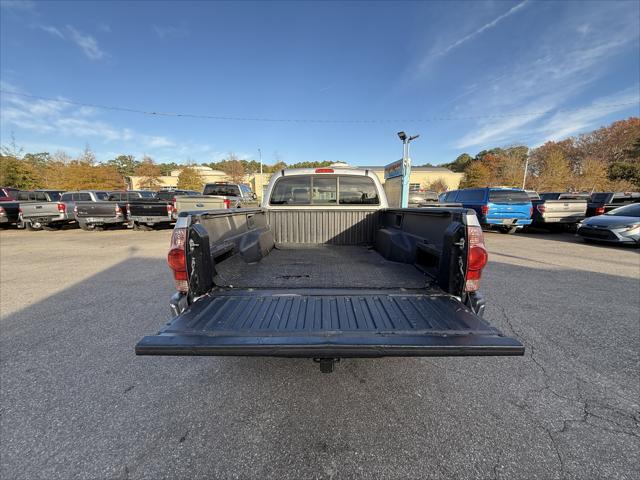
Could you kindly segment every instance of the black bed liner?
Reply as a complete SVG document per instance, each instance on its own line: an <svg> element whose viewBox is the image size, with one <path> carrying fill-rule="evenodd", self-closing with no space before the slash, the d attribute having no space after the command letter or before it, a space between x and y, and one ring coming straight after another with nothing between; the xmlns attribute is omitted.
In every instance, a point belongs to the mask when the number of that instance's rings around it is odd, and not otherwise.
<svg viewBox="0 0 640 480"><path fill-rule="evenodd" d="M156 335L144 337L135 347L138 355L242 355L329 358L342 357L490 355L521 355L525 349L519 341L504 336L452 296L423 290L299 289L261 290L257 289L218 291L213 295L201 298Z"/></svg>

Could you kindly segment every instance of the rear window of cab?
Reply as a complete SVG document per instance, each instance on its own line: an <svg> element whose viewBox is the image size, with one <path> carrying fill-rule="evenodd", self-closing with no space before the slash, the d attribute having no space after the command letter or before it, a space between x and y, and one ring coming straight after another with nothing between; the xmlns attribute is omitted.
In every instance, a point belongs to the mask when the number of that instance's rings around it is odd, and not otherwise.
<svg viewBox="0 0 640 480"><path fill-rule="evenodd" d="M526 203L530 203L531 201L529 197L525 191L521 190L511 190L506 189L502 190L490 190L489 195L489 201L495 203L504 203L513 204Z"/></svg>
<svg viewBox="0 0 640 480"><path fill-rule="evenodd" d="M273 189L270 200L270 205L378 205L380 201L376 186L372 179L365 176L301 175L281 177L277 180Z"/></svg>

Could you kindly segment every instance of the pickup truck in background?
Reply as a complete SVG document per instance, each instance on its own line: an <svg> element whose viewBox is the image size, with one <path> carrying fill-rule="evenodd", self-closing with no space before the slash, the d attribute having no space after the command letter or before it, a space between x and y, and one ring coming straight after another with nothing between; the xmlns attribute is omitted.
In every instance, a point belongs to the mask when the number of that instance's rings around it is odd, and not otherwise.
<svg viewBox="0 0 640 480"><path fill-rule="evenodd" d="M178 211L176 203L176 198L180 196L197 196L201 193L191 190L162 190L157 192L156 193L156 198L160 201L171 203L173 207L172 217L174 221L176 220L178 215Z"/></svg>
<svg viewBox="0 0 640 480"><path fill-rule="evenodd" d="M24 227L28 230L57 230L70 223L74 222L73 210L68 211L65 203L60 200L64 191L56 190L35 190L33 191L20 191L16 193L16 198L20 203L20 219Z"/></svg>
<svg viewBox="0 0 640 480"><path fill-rule="evenodd" d="M15 200L15 196L20 190L12 187L0 187L0 201L8 201ZM2 199L6 199L7 200L2 200Z"/></svg>
<svg viewBox="0 0 640 480"><path fill-rule="evenodd" d="M74 211L75 217L81 229L89 231L94 230L100 230L110 226L124 225L127 221L126 212L127 196L121 194L124 192L94 192L89 191L80 193L91 193L91 200L84 200L75 201ZM140 199L139 195L131 195L131 200Z"/></svg>
<svg viewBox="0 0 640 480"><path fill-rule="evenodd" d="M210 210L221 209L238 208L242 206L238 201L233 201L229 198L223 196L197 195L189 195L185 196L179 196L175 198L174 211L178 216L183 212L207 211Z"/></svg>
<svg viewBox="0 0 640 480"><path fill-rule="evenodd" d="M175 221L174 212L174 203L169 201L156 200L139 200L130 202L126 204L127 217L129 226L136 230L146 230L154 228L156 226L168 225Z"/></svg>
<svg viewBox="0 0 640 480"><path fill-rule="evenodd" d="M532 204L529 196L524 190L511 188L494 187L496 188L480 188L456 190L447 192L441 197L441 203L459 203L465 208L473 208L482 226L488 228L494 228L502 233L511 234L522 228L531 224Z"/></svg>
<svg viewBox="0 0 640 480"><path fill-rule="evenodd" d="M592 194L587 207L586 217L590 217L604 214L616 208L626 205L640 202L640 192L597 192Z"/></svg>
<svg viewBox="0 0 640 480"><path fill-rule="evenodd" d="M202 194L205 196L217 196L227 200L229 205L228 208L234 208L254 206L258 206L257 196L247 185L234 183L220 182L215 183L210 183L205 185Z"/></svg>
<svg viewBox="0 0 640 480"><path fill-rule="evenodd" d="M318 360L322 372L331 372L337 359L351 357L494 355L522 355L525 347L517 340L505 336L481 318L486 304L479 292L481 274L488 258L480 225L473 210L462 208L389 208L383 189L374 172L351 168L287 169L272 176L261 208L224 209L181 213L173 232L168 259L177 290L170 303L174 319L156 334L142 338L135 347L137 355L221 355L303 357Z"/></svg>
<svg viewBox="0 0 640 480"><path fill-rule="evenodd" d="M10 197L4 195L0 195L0 228L7 228L13 225L19 225L20 221L19 216L20 205L19 202L15 201Z"/></svg>
<svg viewBox="0 0 640 480"><path fill-rule="evenodd" d="M426 205L430 205L438 203L439 199L437 192L433 191L410 191L408 197L408 207L421 207Z"/></svg>
<svg viewBox="0 0 640 480"><path fill-rule="evenodd" d="M584 194L565 193L553 192L544 192L539 194L540 198L539 200L532 199L533 210L531 226L541 228L570 228L576 225L585 218L587 207L587 199Z"/></svg>

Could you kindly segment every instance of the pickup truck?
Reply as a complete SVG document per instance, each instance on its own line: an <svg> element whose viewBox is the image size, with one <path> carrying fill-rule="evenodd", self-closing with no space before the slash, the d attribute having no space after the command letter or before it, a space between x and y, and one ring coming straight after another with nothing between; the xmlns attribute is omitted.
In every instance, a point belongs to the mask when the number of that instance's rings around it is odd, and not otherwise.
<svg viewBox="0 0 640 480"><path fill-rule="evenodd" d="M2 195L0 198L0 228L7 228L13 225L19 225L19 216L20 204L9 197Z"/></svg>
<svg viewBox="0 0 640 480"><path fill-rule="evenodd" d="M456 190L447 192L441 199L441 203L459 203L465 208L470 208L474 210L482 226L486 228L493 228L505 234L511 234L531 224L532 205L529 195L523 190L515 188L491 187L493 188L480 188Z"/></svg>
<svg viewBox="0 0 640 480"><path fill-rule="evenodd" d="M156 193L156 199L161 201L170 202L173 207L172 217L174 221L176 220L178 215L178 211L176 203L176 198L182 196L197 196L201 193L191 190L162 190L157 192Z"/></svg>
<svg viewBox="0 0 640 480"><path fill-rule="evenodd" d="M587 207L586 217L590 217L604 214L616 208L633 203L637 203L640 202L640 192L597 192L592 194Z"/></svg>
<svg viewBox="0 0 640 480"><path fill-rule="evenodd" d="M169 302L174 319L156 334L143 337L134 348L137 355L215 355L299 357L316 359L322 372L332 372L337 359L353 357L501 355L523 355L524 347L518 340L506 337L482 318L485 303L479 291L482 271L488 258L480 225L473 210L462 208L390 208L379 180L371 170L345 168L335 169L287 169L272 175L262 208L225 209L180 213L173 232L168 258L177 291Z"/></svg>
<svg viewBox="0 0 640 480"><path fill-rule="evenodd" d="M74 222L73 210L68 211L65 203L60 200L64 191L56 190L36 190L32 191L20 191L16 193L16 198L20 203L20 216L23 226L30 230L57 230L61 228L66 224Z"/></svg>
<svg viewBox="0 0 640 480"><path fill-rule="evenodd" d="M218 182L214 183L205 184L202 194L206 196L217 196L228 200L229 206L228 208L237 208L241 206L258 206L257 196L247 185L243 184L223 182Z"/></svg>
<svg viewBox="0 0 640 480"><path fill-rule="evenodd" d="M87 200L86 195L74 203L74 215L81 229L89 231L103 229L108 226L115 225L122 225L127 222L126 211L126 207L127 201L122 199L120 192L113 193L103 192L86 191L78 193L89 193L91 198ZM140 198L136 196L131 198Z"/></svg>
<svg viewBox="0 0 640 480"><path fill-rule="evenodd" d="M126 204L127 217L129 226L136 230L143 230L152 228L155 226L167 225L175 221L174 212L174 206L173 202L162 201L157 199L155 200L142 200L132 201Z"/></svg>
<svg viewBox="0 0 640 480"><path fill-rule="evenodd" d="M222 209L237 208L241 207L240 201L232 202L231 199L223 196L197 195L189 195L185 196L175 196L174 209L175 214L178 215L182 212L207 211L217 209Z"/></svg>
<svg viewBox="0 0 640 480"><path fill-rule="evenodd" d="M532 199L533 210L532 219L532 226L542 228L572 227L584 219L586 215L587 205L587 199L583 194L579 194L552 192L544 192L539 194L540 200Z"/></svg>

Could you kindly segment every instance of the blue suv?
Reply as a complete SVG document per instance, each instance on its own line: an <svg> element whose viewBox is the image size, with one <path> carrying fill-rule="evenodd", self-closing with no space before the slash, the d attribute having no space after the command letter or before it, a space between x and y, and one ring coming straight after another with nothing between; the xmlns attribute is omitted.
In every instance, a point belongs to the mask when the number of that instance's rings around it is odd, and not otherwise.
<svg viewBox="0 0 640 480"><path fill-rule="evenodd" d="M496 228L503 233L513 233L519 228L531 224L532 204L528 195L524 190L509 188L479 188L450 191L442 195L441 201L448 203L460 203L466 208L474 209L481 224L486 227Z"/></svg>

